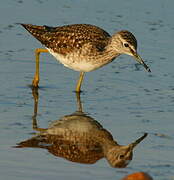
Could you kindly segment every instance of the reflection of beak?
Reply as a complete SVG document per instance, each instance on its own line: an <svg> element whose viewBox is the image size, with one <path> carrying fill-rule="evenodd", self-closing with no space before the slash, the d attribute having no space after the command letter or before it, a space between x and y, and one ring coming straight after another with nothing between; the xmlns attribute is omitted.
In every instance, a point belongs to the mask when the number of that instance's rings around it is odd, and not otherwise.
<svg viewBox="0 0 174 180"><path fill-rule="evenodd" d="M147 138L145 137L149 134L145 133L144 134L144 135L136 140L136 141L128 145L130 148L130 149L134 150L132 149L139 144L144 138Z"/></svg>
<svg viewBox="0 0 174 180"><path fill-rule="evenodd" d="M136 52L132 51L133 55L137 62L143 65L145 69L149 72L151 72L150 68L147 66L143 60Z"/></svg>

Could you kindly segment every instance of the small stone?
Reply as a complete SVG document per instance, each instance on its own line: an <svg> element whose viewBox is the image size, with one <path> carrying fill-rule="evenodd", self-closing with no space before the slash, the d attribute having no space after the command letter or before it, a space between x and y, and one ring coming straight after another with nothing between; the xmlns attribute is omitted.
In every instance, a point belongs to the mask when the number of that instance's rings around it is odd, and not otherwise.
<svg viewBox="0 0 174 180"><path fill-rule="evenodd" d="M120 180L153 180L151 176L148 174L144 172L137 172L132 174L131 174L127 176Z"/></svg>

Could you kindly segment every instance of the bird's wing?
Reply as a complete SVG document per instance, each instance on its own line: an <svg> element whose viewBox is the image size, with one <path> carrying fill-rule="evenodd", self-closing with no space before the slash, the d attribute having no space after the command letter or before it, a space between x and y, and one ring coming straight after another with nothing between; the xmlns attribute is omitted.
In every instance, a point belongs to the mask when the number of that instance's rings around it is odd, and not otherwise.
<svg viewBox="0 0 174 180"><path fill-rule="evenodd" d="M39 26L32 25L28 24L22 24L30 33L44 45L49 49L53 50L55 52L66 55L67 54L72 52L76 49L80 49L81 48L86 44L91 44L91 47L95 48L96 47L99 51L104 49L104 48L107 44L110 38L110 36L107 32L100 28L96 26L91 25L83 24L68 25L59 27Z"/></svg>

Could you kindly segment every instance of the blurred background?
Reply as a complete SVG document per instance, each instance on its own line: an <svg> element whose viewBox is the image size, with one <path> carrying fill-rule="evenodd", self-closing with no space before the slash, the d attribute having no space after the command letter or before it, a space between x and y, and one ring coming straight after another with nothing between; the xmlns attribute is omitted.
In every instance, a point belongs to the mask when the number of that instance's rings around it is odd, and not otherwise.
<svg viewBox="0 0 174 180"><path fill-rule="evenodd" d="M29 0L1 0L0 13L0 83L1 81L0 94L0 170L1 178L6 180L61 179L70 179L74 180L87 179L107 179L114 180L119 179L128 174L137 171L144 171L149 173L154 179L163 180L169 180L174 179L174 160L173 156L174 148L174 126L173 122L174 112L174 73L173 46L174 26L173 18L174 16L174 1L166 0L156 0L152 1L148 0L112 0L108 1L104 0ZM67 24L84 23L96 25L104 29L111 34L117 31L124 29L131 31L136 37L138 41L138 52L149 66L151 69L152 73L145 72L142 66L138 65L130 56L122 55L110 64L94 72L86 73L85 80L82 86L81 100L84 107L84 111L96 120L113 135L114 139L120 144L128 144L140 136L145 132L149 133L148 137L135 149L134 158L127 168L121 169L111 168L105 159L99 160L96 164L89 165L73 163L61 158L58 158L50 154L46 150L29 148L23 149L19 149L13 148L16 144L31 137L35 131L32 128L32 118L34 110L34 101L31 90L29 86L34 75L35 65L34 49L42 47L42 45L17 23L28 23L40 25L59 26ZM78 73L66 68L60 64L49 54L42 54L40 58L41 60L41 76L39 93L38 114L37 118L40 127L47 128L49 123L61 117L72 113L76 111L76 100L75 93L73 92Z"/></svg>

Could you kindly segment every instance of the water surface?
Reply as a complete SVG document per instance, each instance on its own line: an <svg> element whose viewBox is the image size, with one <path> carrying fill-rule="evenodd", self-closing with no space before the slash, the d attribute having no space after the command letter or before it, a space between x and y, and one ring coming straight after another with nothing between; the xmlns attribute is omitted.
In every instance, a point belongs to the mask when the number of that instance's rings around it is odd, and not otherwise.
<svg viewBox="0 0 174 180"><path fill-rule="evenodd" d="M0 80L1 84L0 93L0 120L1 124L0 129L1 133L0 140L1 147L0 156L0 170L1 178L6 180L35 179L112 179L119 179L128 174L137 171L144 171L149 173L154 179L163 180L169 180L174 178L174 160L173 156L174 146L173 120L174 110L174 74L173 69L174 65L173 56L173 33L174 35L173 11L174 1L165 0L144 1L132 0L119 1L112 0L108 1L100 0L90 1L86 0L80 1L73 1L69 0L61 1L33 0L29 1L25 0L19 0L13 1L7 0L1 2L0 11ZM135 149L134 158L127 168L121 169L111 168L105 159L100 160L94 164L89 165L70 162L62 158L58 158L50 154L45 149L35 149L31 148L17 149L12 147L21 141L30 138L35 131L32 128L32 120L34 103L31 89L27 86L31 83L33 76L35 63L33 49L41 47L40 43L27 33L21 26L15 23L27 23L56 26L65 24L82 23L86 23L98 25L111 33L121 29L126 29L134 33L138 40L138 51L152 70L151 74L147 73L141 66L135 65L135 61L129 56L122 56L107 66L100 69L94 72L87 73L82 88L84 90L81 96L85 111L106 128L120 144L128 144L140 136L145 132L149 133L148 137ZM76 109L75 93L73 92L78 73L68 69L57 63L51 55L43 54L41 57L41 77L39 93L38 115L37 118L40 127L47 128L49 123L67 114L73 113Z"/></svg>

